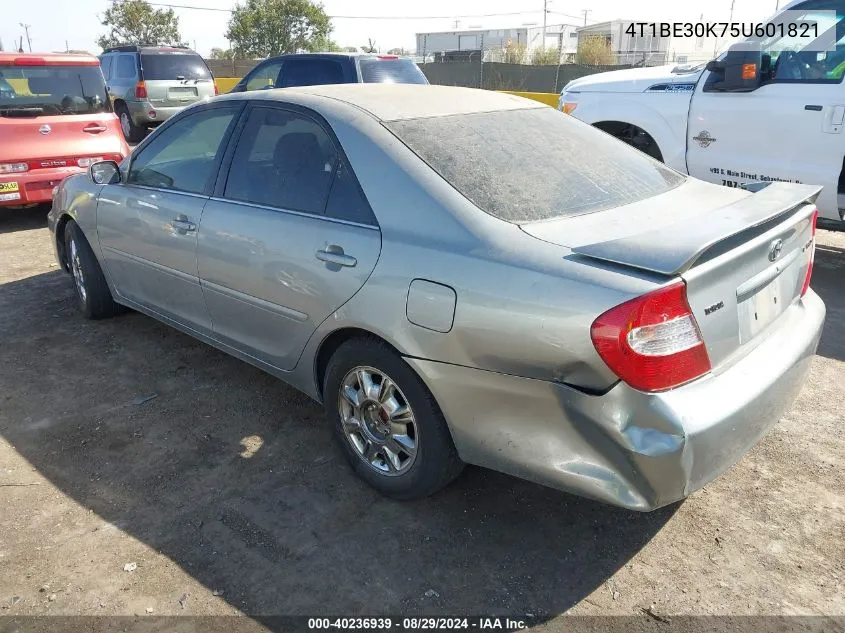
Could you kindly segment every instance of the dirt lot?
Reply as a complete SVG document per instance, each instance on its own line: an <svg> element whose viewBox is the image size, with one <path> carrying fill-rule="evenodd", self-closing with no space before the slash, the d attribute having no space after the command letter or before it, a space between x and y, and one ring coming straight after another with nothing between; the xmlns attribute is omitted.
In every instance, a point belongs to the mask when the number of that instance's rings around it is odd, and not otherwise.
<svg viewBox="0 0 845 633"><path fill-rule="evenodd" d="M734 469L683 503L647 515L630 513L473 467L446 491L424 502L404 504L384 500L353 477L331 441L320 407L269 376L135 312L104 322L86 322L75 312L70 279L56 268L42 210L0 216L0 615L45 614L122 615L440 613L535 614L557 629L561 614L628 614L645 618L644 607L658 614L845 614L845 440L843 434L845 339L845 234L821 231L813 286L829 305L826 329L809 381L791 412Z"/></svg>

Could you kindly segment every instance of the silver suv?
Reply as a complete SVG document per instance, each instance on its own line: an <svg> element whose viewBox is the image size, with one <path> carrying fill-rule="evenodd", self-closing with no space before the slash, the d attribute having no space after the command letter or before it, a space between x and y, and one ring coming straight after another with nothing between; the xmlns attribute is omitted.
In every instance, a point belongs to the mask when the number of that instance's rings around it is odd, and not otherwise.
<svg viewBox="0 0 845 633"><path fill-rule="evenodd" d="M155 127L188 105L218 93L211 73L201 56L189 49L178 47L151 47L134 45L107 48L100 57L102 71L106 81L108 92L120 121L123 133L128 142L139 142L144 136L148 128Z"/></svg>

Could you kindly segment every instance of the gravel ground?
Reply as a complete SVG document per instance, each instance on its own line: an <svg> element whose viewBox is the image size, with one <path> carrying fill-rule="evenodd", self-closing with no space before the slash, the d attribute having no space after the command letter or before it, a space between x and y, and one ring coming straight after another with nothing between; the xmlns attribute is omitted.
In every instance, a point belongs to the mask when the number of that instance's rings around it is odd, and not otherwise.
<svg viewBox="0 0 845 633"><path fill-rule="evenodd" d="M629 513L478 468L470 468L446 491L420 503L396 503L381 498L354 477L334 447L320 407L266 374L135 312L104 322L83 321L74 308L71 283L54 262L43 210L0 214L0 615L179 615L532 613L546 622L543 628L560 628L562 614L624 614L646 619L644 608L660 615L845 615L845 451L842 380L845 365L845 234L821 231L813 286L828 304L828 323L808 383L791 411L737 466L685 502L648 514Z"/></svg>

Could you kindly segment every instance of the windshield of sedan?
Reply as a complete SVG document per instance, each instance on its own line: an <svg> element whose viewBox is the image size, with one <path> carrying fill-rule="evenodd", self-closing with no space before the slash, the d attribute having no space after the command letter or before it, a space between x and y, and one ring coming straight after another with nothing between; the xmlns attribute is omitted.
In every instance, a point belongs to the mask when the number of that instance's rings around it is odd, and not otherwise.
<svg viewBox="0 0 845 633"><path fill-rule="evenodd" d="M103 77L99 66L84 65L78 66L0 66L0 116L9 117L29 117L99 113L111 111L110 103L107 97Z"/></svg>
<svg viewBox="0 0 845 633"><path fill-rule="evenodd" d="M387 126L394 134L456 189L483 211L502 220L519 223L585 214L635 202L663 193L683 183L685 177L618 140L551 108L500 111L388 122Z"/></svg>

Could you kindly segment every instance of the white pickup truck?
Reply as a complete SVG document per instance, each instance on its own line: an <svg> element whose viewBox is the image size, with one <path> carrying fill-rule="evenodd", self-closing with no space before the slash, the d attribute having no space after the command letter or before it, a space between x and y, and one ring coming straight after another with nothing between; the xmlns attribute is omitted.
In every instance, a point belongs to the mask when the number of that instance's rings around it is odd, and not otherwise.
<svg viewBox="0 0 845 633"><path fill-rule="evenodd" d="M822 217L840 222L845 214L845 131L845 0L797 0L786 6L789 21L818 21L820 11L835 11L835 32L827 31L828 41L836 41L835 50L820 51L805 38L775 37L735 46L715 60L695 68L665 66L614 71L586 76L569 82L560 94L559 109L626 141L672 167L703 180L738 188L752 182L781 181L824 185L817 203ZM775 23L784 19L782 11L768 21ZM829 26L832 14L823 15Z"/></svg>

